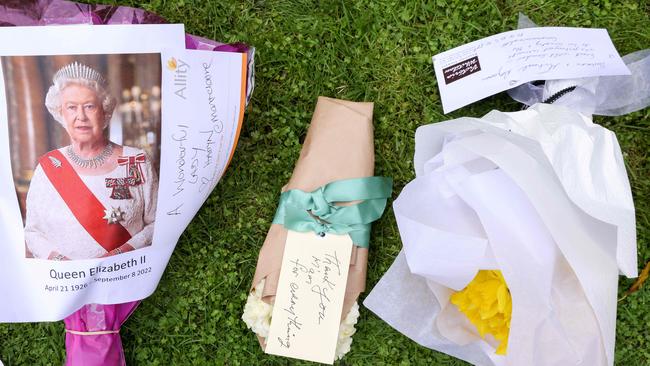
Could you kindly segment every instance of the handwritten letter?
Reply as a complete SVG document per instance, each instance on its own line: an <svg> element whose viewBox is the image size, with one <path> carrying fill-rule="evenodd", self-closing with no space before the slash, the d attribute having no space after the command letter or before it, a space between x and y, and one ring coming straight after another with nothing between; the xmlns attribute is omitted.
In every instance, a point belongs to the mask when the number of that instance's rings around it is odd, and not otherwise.
<svg viewBox="0 0 650 366"><path fill-rule="evenodd" d="M285 247L279 281L269 334L265 351L267 353L318 362L332 364L334 359L352 247L350 236L329 234L321 237L312 232L302 233L289 231Z"/></svg>
<svg viewBox="0 0 650 366"><path fill-rule="evenodd" d="M484 98L533 80L569 79L585 77L613 75L626 75L630 73L614 47L605 29L544 27L515 30L498 34L453 49L434 56L433 61L444 110L447 113Z"/></svg>

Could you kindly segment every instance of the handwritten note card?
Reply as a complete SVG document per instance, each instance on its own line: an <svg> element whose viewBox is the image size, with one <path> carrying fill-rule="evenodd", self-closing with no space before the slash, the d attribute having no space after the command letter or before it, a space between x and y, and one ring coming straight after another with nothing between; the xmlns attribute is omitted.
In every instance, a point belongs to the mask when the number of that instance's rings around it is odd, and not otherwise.
<svg viewBox="0 0 650 366"><path fill-rule="evenodd" d="M629 75L630 72L620 57L605 29L544 27L522 29L497 34L453 49L439 54L433 57L434 67L443 105L443 111L447 113L484 98L533 80L567 79L609 75Z"/></svg>
<svg viewBox="0 0 650 366"><path fill-rule="evenodd" d="M265 352L272 354L330 364L334 361L336 347L352 247L352 242L349 235L339 235L329 234L321 237L312 232L302 233L289 231L285 247L270 329Z"/></svg>

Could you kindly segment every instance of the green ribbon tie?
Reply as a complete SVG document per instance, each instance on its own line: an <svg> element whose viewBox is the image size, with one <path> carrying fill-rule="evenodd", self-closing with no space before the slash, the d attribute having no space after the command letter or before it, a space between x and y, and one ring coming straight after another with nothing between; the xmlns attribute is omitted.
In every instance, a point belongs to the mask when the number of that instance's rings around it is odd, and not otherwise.
<svg viewBox="0 0 650 366"><path fill-rule="evenodd" d="M302 232L312 231L322 236L326 233L343 234L349 234L356 246L367 248L369 244L370 232L370 224L381 217L392 190L392 179L384 177L368 177L335 181L320 187L312 192L306 192L296 189L286 191L281 194L279 205L272 223L284 225L287 229ZM362 201L355 204L343 206L335 204L353 201Z"/></svg>

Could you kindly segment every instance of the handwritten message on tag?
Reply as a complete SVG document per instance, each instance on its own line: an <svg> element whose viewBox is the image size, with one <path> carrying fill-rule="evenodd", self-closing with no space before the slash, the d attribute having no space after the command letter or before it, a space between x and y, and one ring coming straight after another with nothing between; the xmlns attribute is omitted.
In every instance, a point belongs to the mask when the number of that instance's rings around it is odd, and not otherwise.
<svg viewBox="0 0 650 366"><path fill-rule="evenodd" d="M339 235L329 234L321 237L312 232L304 233L289 231L285 247L270 329L265 352L272 354L318 362L332 364L334 360L343 303L353 242L348 235Z"/></svg>
<svg viewBox="0 0 650 366"><path fill-rule="evenodd" d="M568 79L586 77L613 75L629 75L630 71L621 59L605 29L566 28L558 27L543 27L516 30L502 33L473 42L433 56L434 67L443 105L443 111L447 113L484 98L533 80Z"/></svg>

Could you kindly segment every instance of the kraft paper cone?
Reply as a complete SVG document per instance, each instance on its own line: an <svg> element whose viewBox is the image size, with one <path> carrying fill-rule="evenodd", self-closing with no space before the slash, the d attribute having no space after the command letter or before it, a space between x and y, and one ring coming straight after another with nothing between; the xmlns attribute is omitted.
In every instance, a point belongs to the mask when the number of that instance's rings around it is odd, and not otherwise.
<svg viewBox="0 0 650 366"><path fill-rule="evenodd" d="M370 177L374 175L374 149L372 120L373 103L352 102L324 97L319 97L301 153L291 178L281 191L299 189L308 192L328 183L344 179ZM261 249L253 282L253 286L266 279L263 294L263 300L271 305L275 300L287 232L283 225L272 224ZM368 248L353 247L342 314L343 318L347 315L360 293L365 290Z"/></svg>

